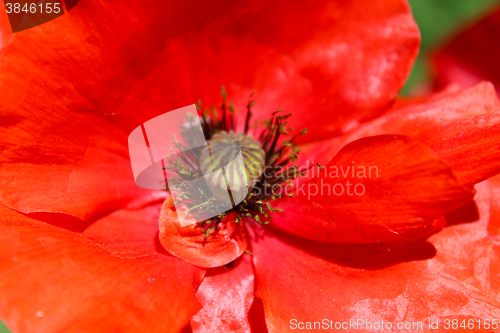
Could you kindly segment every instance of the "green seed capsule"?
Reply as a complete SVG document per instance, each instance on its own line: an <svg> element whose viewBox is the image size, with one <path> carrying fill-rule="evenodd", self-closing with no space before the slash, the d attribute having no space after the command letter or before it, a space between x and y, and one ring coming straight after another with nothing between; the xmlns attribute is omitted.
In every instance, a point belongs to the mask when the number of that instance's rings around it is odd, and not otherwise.
<svg viewBox="0 0 500 333"><path fill-rule="evenodd" d="M202 152L200 160L200 167L204 175L208 175L208 179L211 185L223 189L229 188L234 191L241 191L247 188L249 193L252 187L257 183L261 176L264 168L265 158L265 153L259 142L255 141L252 136L241 133L236 134L232 131L221 131L213 136L208 142L208 145Z"/></svg>

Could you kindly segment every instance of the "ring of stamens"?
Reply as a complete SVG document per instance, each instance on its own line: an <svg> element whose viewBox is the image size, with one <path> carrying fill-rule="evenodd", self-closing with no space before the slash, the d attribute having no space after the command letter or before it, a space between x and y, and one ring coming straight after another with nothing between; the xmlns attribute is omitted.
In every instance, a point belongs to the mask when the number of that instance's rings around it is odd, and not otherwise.
<svg viewBox="0 0 500 333"><path fill-rule="evenodd" d="M291 181L298 177L304 176L308 168L299 170L293 163L301 151L292 143L298 136L308 133L306 128L289 140L283 140L293 129L288 126L287 121L291 114L282 115L283 109L273 112L271 118L261 123L256 123L251 128L252 108L256 102L252 100L253 92L250 96L243 129L238 132L236 126L236 110L232 103L227 104L227 95L223 85L222 90L223 102L220 107L221 116L213 106L202 111L201 100L195 105L200 115L202 128L208 144L202 151L184 155L180 144L173 142L179 149L180 160L165 168L177 173L180 179L169 181L169 188L183 191L181 196L177 195L177 200L182 200L193 214L200 209L217 210L217 198L207 196L202 187L196 188L183 188L185 181L194 179L200 175L216 171L208 179L209 186L240 190L246 186L248 192L243 200L231 208L237 214L236 223L240 222L244 216L251 217L259 223L268 224L274 213L283 211L272 207L271 202L283 197L283 188L291 185ZM215 229L228 212L217 215L217 217L199 222L206 237ZM240 163L230 164L240 152L243 158ZM285 195L292 196L293 192Z"/></svg>

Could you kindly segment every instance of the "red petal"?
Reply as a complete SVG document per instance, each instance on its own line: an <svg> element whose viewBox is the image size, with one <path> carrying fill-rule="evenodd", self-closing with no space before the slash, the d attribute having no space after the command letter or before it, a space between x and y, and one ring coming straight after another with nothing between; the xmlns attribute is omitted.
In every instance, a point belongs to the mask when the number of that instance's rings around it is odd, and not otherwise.
<svg viewBox="0 0 500 333"><path fill-rule="evenodd" d="M42 212L57 212L71 215L85 220L99 213L125 206L134 200L146 201L155 199L159 193L140 189L135 185L128 155L126 134L108 122L95 116L71 113L56 113L50 116L34 111L34 115L26 116L20 115L4 116L3 120L7 119L0 128L0 144L2 151L0 159L1 184L0 189L0 199L5 205L25 213Z"/></svg>
<svg viewBox="0 0 500 333"><path fill-rule="evenodd" d="M10 38L12 35L12 31L9 20L6 10L4 10L5 6L1 5L0 16L0 49L4 47L8 42Z"/></svg>
<svg viewBox="0 0 500 333"><path fill-rule="evenodd" d="M500 105L493 86L489 83L481 83L471 88L462 90L451 90L424 98L401 100L394 104L392 108L379 118L362 126L348 135L306 147L302 164L310 158L321 164L326 163L346 144L359 138L367 136L385 134L399 134L409 136L426 144L451 167L460 180L466 185L472 185L482 181L500 172L500 113Z"/></svg>
<svg viewBox="0 0 500 333"><path fill-rule="evenodd" d="M231 332L250 332L250 328L248 314L254 299L254 276L251 259L249 255L243 255L236 260L229 268L225 266L207 270L207 274L197 291L196 296L203 308L191 319L191 326L194 333Z"/></svg>
<svg viewBox="0 0 500 333"><path fill-rule="evenodd" d="M268 118L272 112L280 108L295 114L288 124L297 128L309 127L316 134L302 137L309 141L332 136L355 127L359 120L375 116L392 100L405 82L418 51L420 36L406 1L386 0L363 2L351 0L341 2L323 1L290 3L290 1L265 1L219 5L211 2L205 16L216 18L201 31L171 39L164 50L162 63L150 77L138 83L134 89L136 93L118 112L140 119L133 122L134 126L152 115L135 112L137 107L145 105L158 110L169 110L193 103L200 98L207 105L220 103L220 86L225 83L230 99L243 111L252 90L257 89L255 112L258 119ZM164 98L167 91L169 98Z"/></svg>
<svg viewBox="0 0 500 333"><path fill-rule="evenodd" d="M152 205L136 210L118 210L94 222L83 232L83 236L92 240L111 253L115 256L126 259L139 258L159 254L157 252L166 253L159 242L158 235L159 231L158 220L160 213L161 204L156 205Z"/></svg>
<svg viewBox="0 0 500 333"><path fill-rule="evenodd" d="M280 207L285 211L273 218L272 223L279 228L300 236L326 242L351 243L362 243L388 241L408 237L415 238L417 233L422 236L429 232L435 219L461 206L472 199L474 193L461 185L448 166L424 145L407 137L387 135L360 139L344 147L334 159L322 170L315 169L316 177L306 184L298 188L294 197L283 202L278 201Z"/></svg>
<svg viewBox="0 0 500 333"><path fill-rule="evenodd" d="M219 230L211 230L207 238L199 223L181 227L176 214L175 208L172 204L172 197L168 197L163 204L160 215L160 232L159 236L161 244L168 252L188 262L201 267L218 267L229 263L236 259L246 250L247 242L243 234L244 230L244 221L235 224L235 213L228 214L219 225Z"/></svg>
<svg viewBox="0 0 500 333"><path fill-rule="evenodd" d="M152 71L162 49L169 38L196 26L196 20L183 19L194 12L192 3L182 2L177 4L152 0L135 2L117 2L110 5L99 1L82 1L69 13L57 19L24 32L14 34L2 51L0 93L2 104L1 114L9 114L13 112L38 118L51 117L55 114L71 114L75 112L87 112L112 118L118 105L124 101L135 82Z"/></svg>
<svg viewBox="0 0 500 333"><path fill-rule="evenodd" d="M252 240L254 264L258 285L256 296L263 300L269 332L285 332L294 331L291 326L292 319L302 322L316 322L326 319L342 323L359 319L372 322L391 322L395 326L397 322L424 322L423 331L427 331L429 321L439 320L441 331L445 331L443 325L445 319L478 320L484 323L483 318L497 318L500 314L500 248L497 241L487 234L489 205L483 204L489 197L484 185L480 185L478 203L482 219L477 223L460 224L445 228L428 239L415 242L395 242L379 244L335 245L309 241L264 227ZM365 331L363 326L356 330L348 326L338 331L349 332Z"/></svg>
<svg viewBox="0 0 500 333"><path fill-rule="evenodd" d="M488 226L488 230L489 234L493 236L500 237L500 176L496 176L489 181L490 183L492 193L491 200L490 218L490 222Z"/></svg>
<svg viewBox="0 0 500 333"><path fill-rule="evenodd" d="M194 27L190 20L180 19L192 13L192 4L184 2L178 3L147 1L106 4L99 1L82 1L69 13L57 19L24 32L14 34L2 51L0 65L0 140L2 185L1 201L8 206L23 212L60 212L86 219L96 213L122 206L137 194L138 188L133 184L126 148L126 133L120 133L108 123L89 114L115 119L117 106L122 104L135 82L146 75L152 70L160 52L169 38ZM119 140L123 147L116 145L112 140Z"/></svg>
<svg viewBox="0 0 500 333"><path fill-rule="evenodd" d="M500 46L498 43L500 36L500 10L496 10L476 24L460 34L445 46L435 52L431 57L437 81L438 88L451 83L459 83L465 86L469 86L483 80L488 80L495 84L497 91L500 91L500 66L498 66L498 60L500 57Z"/></svg>
<svg viewBox="0 0 500 333"><path fill-rule="evenodd" d="M120 259L96 244L78 234L66 231L29 218L2 206L1 210L0 237L0 291L2 298L0 305L0 316L11 330L18 332L121 332L137 331L158 332L177 332L188 323L189 319L200 307L193 295L202 278L203 271L170 255L156 254L138 259Z"/></svg>

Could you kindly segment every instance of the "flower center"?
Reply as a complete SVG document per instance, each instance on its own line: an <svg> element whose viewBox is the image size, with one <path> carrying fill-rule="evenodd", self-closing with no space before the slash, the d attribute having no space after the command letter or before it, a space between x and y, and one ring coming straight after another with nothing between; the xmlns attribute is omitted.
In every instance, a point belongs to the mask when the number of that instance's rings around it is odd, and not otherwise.
<svg viewBox="0 0 500 333"><path fill-rule="evenodd" d="M259 142L255 141L252 136L241 133L235 133L232 129L228 132L222 131L216 134L208 141L208 145L204 149L201 154L200 161L200 166L202 173L208 175L208 180L212 186L222 189L228 188L232 191L241 192L245 190L249 193L260 178L264 169L265 157L265 153Z"/></svg>
<svg viewBox="0 0 500 333"><path fill-rule="evenodd" d="M282 211L271 207L271 202L280 198L293 195L290 190L292 180L305 174L308 169L298 170L296 166L290 164L295 161L300 151L293 143L295 137L307 133L307 128L288 140L283 139L293 129L287 126L287 120L292 114L281 115L282 110L274 111L268 120L250 126L254 101L250 99L247 105L247 111L241 131L236 131L237 123L236 110L231 103L226 103L227 94L222 86L223 102L220 107L221 114L213 107L202 111L201 101L196 106L200 116L202 130L208 144L200 151L183 151L183 146L174 139L174 145L180 149L179 160L164 168L177 174L177 179L169 179L168 189L173 193L177 192L171 205L182 205L187 217L191 217L197 220L206 236L217 228L229 211L236 213L236 224L247 216L262 224L267 224L275 211ZM189 131L192 126L185 126L186 135L193 135ZM188 119L188 124L193 120ZM250 130L254 135L249 135Z"/></svg>

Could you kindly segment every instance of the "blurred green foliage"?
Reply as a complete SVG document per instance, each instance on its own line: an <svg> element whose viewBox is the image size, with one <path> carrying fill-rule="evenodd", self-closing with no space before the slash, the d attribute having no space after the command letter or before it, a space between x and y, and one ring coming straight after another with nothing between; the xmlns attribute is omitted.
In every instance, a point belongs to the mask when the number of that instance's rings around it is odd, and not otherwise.
<svg viewBox="0 0 500 333"><path fill-rule="evenodd" d="M10 333L8 329L0 322L0 333Z"/></svg>
<svg viewBox="0 0 500 333"><path fill-rule="evenodd" d="M425 63L425 59L429 50L443 42L451 35L466 24L478 18L494 5L500 5L500 0L409 0L413 14L421 32L422 37L422 41L420 53L407 83L400 94L408 95L415 86L427 80L428 75ZM9 331L0 321L0 333L9 333Z"/></svg>
<svg viewBox="0 0 500 333"><path fill-rule="evenodd" d="M409 0L413 14L421 32L422 42L419 56L415 64L411 74L405 86L401 92L402 95L409 95L415 87L427 81L429 77L426 65L426 58L429 50L443 43L455 33L465 28L483 15L495 5L500 5L500 0Z"/></svg>

